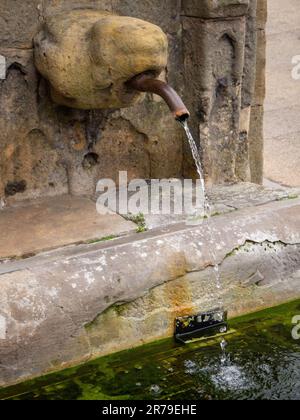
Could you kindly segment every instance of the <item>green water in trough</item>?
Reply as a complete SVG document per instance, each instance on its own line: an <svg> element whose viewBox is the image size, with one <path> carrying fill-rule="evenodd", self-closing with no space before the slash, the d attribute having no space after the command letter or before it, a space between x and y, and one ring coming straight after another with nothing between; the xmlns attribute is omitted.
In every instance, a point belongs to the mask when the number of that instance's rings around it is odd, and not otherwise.
<svg viewBox="0 0 300 420"><path fill-rule="evenodd" d="M300 315L300 300L292 303L230 321L231 331L225 336L227 344L225 351L221 349L219 337L183 346L178 345L171 339L105 357L78 367L44 377L6 389L0 389L0 399L35 400L109 400L120 399L124 400L137 399L157 400L184 399L200 400L221 399L300 399L300 341L292 338L293 325L292 320L296 315Z"/></svg>

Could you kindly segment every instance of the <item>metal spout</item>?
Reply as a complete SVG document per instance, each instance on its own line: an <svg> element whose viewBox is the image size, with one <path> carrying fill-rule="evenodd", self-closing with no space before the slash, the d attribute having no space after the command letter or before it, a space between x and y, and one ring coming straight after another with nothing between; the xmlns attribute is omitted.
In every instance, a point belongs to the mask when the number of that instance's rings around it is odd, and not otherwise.
<svg viewBox="0 0 300 420"><path fill-rule="evenodd" d="M162 81L156 79L150 74L144 73L136 76L127 83L128 88L142 92L146 92L156 94L160 96L164 99L171 111L175 119L181 122L185 121L189 118L190 114L188 110L182 100L174 89L166 83Z"/></svg>

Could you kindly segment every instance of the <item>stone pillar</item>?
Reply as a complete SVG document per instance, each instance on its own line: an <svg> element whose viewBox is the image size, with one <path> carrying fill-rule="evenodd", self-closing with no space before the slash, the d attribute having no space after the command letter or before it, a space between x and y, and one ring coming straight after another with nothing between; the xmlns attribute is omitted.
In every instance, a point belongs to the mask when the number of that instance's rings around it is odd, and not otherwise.
<svg viewBox="0 0 300 420"><path fill-rule="evenodd" d="M236 167L236 175L239 180L250 181L251 179L250 156L250 149L249 138L251 115L253 101L255 89L256 71L256 54L257 46L256 23L256 16L257 0L249 0L249 7L246 19L245 49L244 64L244 69L242 89L240 124L240 133L239 137Z"/></svg>
<svg viewBox="0 0 300 420"><path fill-rule="evenodd" d="M252 99L251 116L249 134L249 155L251 175L251 181L255 183L262 184L263 180L264 169L263 165L264 159L264 104L266 93L266 31L265 31L267 19L267 0L257 0L256 17L255 23L256 45L255 53L256 57L254 94Z"/></svg>
<svg viewBox="0 0 300 420"><path fill-rule="evenodd" d="M218 1L204 0L200 2L195 0L183 0L183 15L182 19L183 29L184 61L186 80L186 90L192 91L190 107L192 114L192 128L195 134L199 134L202 155L206 178L208 183L219 184L219 183L250 180L249 137L251 110L255 81L256 43L256 0L238 0ZM190 155L187 149L184 170L185 176L189 176L193 173Z"/></svg>

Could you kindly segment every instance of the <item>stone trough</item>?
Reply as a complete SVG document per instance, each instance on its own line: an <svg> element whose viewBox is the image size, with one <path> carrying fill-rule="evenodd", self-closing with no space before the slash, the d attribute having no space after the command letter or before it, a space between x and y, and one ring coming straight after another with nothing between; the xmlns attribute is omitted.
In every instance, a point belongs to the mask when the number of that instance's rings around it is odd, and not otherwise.
<svg viewBox="0 0 300 420"><path fill-rule="evenodd" d="M65 246L35 250L30 256L2 259L0 266L0 386L5 386L67 367L107 354L173 335L175 317L213 308L217 305L219 296L232 317L275 305L300 297L300 203L294 191L270 190L251 184L242 184L225 187L216 187L209 193L219 211L211 220L196 226L189 226L182 220L166 224L164 220L155 222L157 227L144 233L135 234L132 223L124 221L120 225L120 237L87 241L79 244L74 239L74 231L68 240L68 221L65 225ZM222 290L217 290L213 272L212 248L215 252L221 272ZM28 229L33 229L32 220L28 224ZM118 237L116 225L113 233ZM58 217L63 217L61 208Z"/></svg>

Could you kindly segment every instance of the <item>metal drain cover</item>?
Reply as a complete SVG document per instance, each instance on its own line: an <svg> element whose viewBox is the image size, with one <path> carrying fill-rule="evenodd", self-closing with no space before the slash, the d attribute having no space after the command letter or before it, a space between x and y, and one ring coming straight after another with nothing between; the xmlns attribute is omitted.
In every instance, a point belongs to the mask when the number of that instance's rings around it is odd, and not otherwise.
<svg viewBox="0 0 300 420"><path fill-rule="evenodd" d="M176 319L175 324L175 339L179 342L185 344L192 341L206 337L212 337L218 334L225 334L228 330L227 315L227 311L224 311L224 309L219 308L214 310L209 311L190 316L180 317Z"/></svg>

